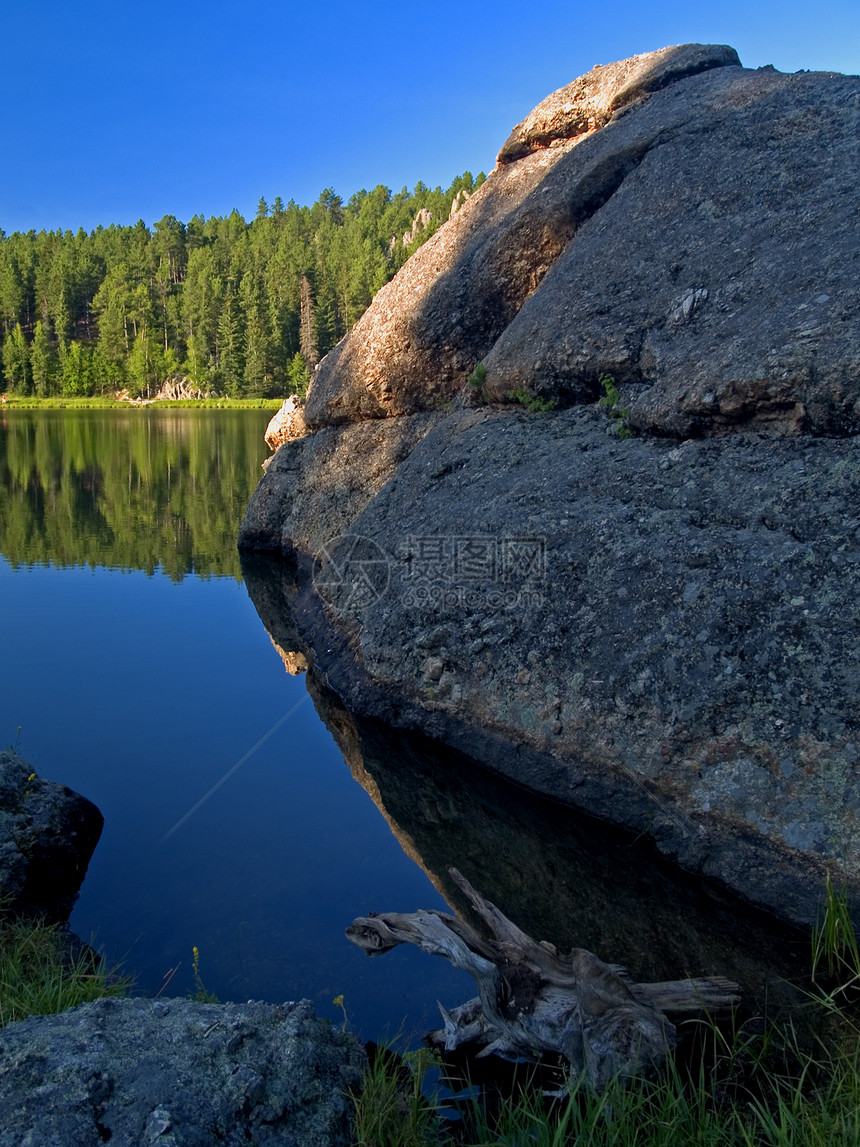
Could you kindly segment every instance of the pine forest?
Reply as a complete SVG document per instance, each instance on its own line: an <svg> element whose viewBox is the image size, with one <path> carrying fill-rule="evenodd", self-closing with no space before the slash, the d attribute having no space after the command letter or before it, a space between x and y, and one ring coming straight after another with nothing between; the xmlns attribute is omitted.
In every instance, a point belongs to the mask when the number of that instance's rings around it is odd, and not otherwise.
<svg viewBox="0 0 860 1147"><path fill-rule="evenodd" d="M354 194L346 203L330 188L310 207L260 200L254 220L248 223L237 210L225 217L194 216L186 225L168 214L150 228L144 224L98 227L93 231L0 234L0 387L14 395L78 397L124 393L131 397L151 397L173 384L205 396L267 397L304 392L315 364L356 322L379 289L485 179L466 171L445 190L422 185L395 193L383 186Z"/></svg>

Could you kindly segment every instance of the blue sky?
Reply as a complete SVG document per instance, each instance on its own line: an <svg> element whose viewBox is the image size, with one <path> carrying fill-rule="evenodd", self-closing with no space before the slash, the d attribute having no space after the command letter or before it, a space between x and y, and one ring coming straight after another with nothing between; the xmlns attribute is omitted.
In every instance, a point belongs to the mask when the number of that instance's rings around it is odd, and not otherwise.
<svg viewBox="0 0 860 1147"><path fill-rule="evenodd" d="M488 170L509 131L542 97L598 64L683 41L730 43L745 65L860 73L860 3L856 0L728 0L718 5L693 5L687 0L621 0L599 7L592 0L477 3L471 0L361 4L341 2L153 0L135 6L121 0L41 0L36 6L6 0L0 21L0 89L4 122L0 158L0 227L5 231L85 227L177 216L226 214L235 207L250 219L261 196L310 203L328 185L346 198L361 187L447 184L463 170Z"/></svg>

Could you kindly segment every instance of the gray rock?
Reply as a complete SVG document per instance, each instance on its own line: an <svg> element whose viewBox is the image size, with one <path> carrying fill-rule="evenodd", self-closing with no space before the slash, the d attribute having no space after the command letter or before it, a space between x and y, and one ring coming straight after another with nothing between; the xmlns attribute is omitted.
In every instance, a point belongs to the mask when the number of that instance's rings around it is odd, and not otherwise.
<svg viewBox="0 0 860 1147"><path fill-rule="evenodd" d="M68 919L103 827L103 817L94 804L63 785L48 781L36 776L31 766L12 750L0 751L0 889L7 910L19 915L40 915L54 923L65 923Z"/></svg>
<svg viewBox="0 0 860 1147"><path fill-rule="evenodd" d="M824 73L781 74L772 69L743 70L731 48L687 44L604 66L548 97L512 134L488 180L379 293L351 333L319 364L307 402L306 419L311 430L342 421L442 409L459 395L476 362L485 361L487 393L499 402L518 392L565 404L594 401L605 373L632 388L625 400L631 426L660 435L720 434L744 424L774 432L855 433L860 423L860 243L855 212L860 79Z"/></svg>
<svg viewBox="0 0 860 1147"><path fill-rule="evenodd" d="M649 836L663 853L795 923L814 922L827 869L846 881L860 922L859 597L860 573L860 230L856 209L860 80L845 76L743 70L728 49L694 45L636 58L574 84L590 125L582 135L578 109L558 93L524 123L486 183L404 268L317 372L305 408L313 435L279 449L247 511L239 546L290 555L293 639L352 711L425 733L527 786ZM613 375L636 437L624 441L598 400L602 375ZM479 358L485 361L484 411L464 409L465 377ZM555 413L537 416L510 405L512 394L557 402ZM386 585L367 562L373 552L386 555Z"/></svg>
<svg viewBox="0 0 860 1147"><path fill-rule="evenodd" d="M860 578L860 457L857 439L777 439L753 434L683 442L617 438L605 413L591 408L540 416L489 410L452 415L427 434L349 529L389 555L389 578L383 594L355 605L313 567L297 563L293 610L297 633L278 633L279 644L311 646L311 661L354 711L426 732L476 757L510 778L654 838L661 851L794 922L814 922L827 866L856 888L860 856L860 778L854 749L860 726L860 658L856 640ZM328 535L323 516L303 536L312 553ZM251 578L249 584L270 627L277 610ZM298 484L307 489L315 472L313 464Z"/></svg>
<svg viewBox="0 0 860 1147"><path fill-rule="evenodd" d="M213 1005L184 1000L105 999L54 1016L34 1017L0 1030L0 1147L96 1147L106 1140L131 1146L154 1143L182 1147L209 1147L212 1143L320 1147L350 1143L348 1090L360 1084L365 1054L356 1040L315 1017L309 1001L275 1006L261 1003Z"/></svg>
<svg viewBox="0 0 860 1147"><path fill-rule="evenodd" d="M716 435L744 427L782 433L855 434L860 426L860 237L855 209L860 121L860 78L821 74L785 75L723 67L671 85L584 141L558 162L541 187L547 198L573 196L600 172L615 173L604 185L599 208L582 221L570 243L485 357L488 390L498 399L518 389L565 405L597 396L603 373L629 385L624 397L631 426L644 432L682 436Z"/></svg>

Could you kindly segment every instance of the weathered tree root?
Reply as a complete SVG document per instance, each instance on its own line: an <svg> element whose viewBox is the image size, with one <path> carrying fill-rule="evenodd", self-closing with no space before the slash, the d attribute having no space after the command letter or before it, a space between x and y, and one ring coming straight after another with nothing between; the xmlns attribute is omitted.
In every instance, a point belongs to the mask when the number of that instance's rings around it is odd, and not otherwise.
<svg viewBox="0 0 860 1147"><path fill-rule="evenodd" d="M692 979L650 984L633 984L622 967L605 963L585 949L576 948L563 957L551 943L534 941L484 898L452 867L449 874L466 896L493 938L485 940L463 920L434 910L378 914L356 918L346 931L347 937L369 955L379 955L404 942L430 954L442 956L473 976L480 996L448 1012L440 1006L445 1026L426 1038L449 1051L469 1042L482 1047L478 1054L537 1060L546 1055L560 1055L569 1063L572 1076L583 1077L598 1091L613 1077L624 1081L653 1072L674 1048L677 1034L669 1016L721 1011L739 1002L739 986L721 978Z"/></svg>

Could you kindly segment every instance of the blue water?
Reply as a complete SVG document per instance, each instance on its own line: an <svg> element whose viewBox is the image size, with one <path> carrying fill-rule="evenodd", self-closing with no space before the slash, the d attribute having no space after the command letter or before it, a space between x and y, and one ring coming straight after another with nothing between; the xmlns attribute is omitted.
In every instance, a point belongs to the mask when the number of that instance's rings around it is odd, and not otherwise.
<svg viewBox="0 0 860 1147"><path fill-rule="evenodd" d="M138 992L173 995L193 992L192 947L198 947L200 979L221 1000L311 998L320 1014L342 1022L332 998L343 993L350 1026L365 1039L402 1028L410 1040L438 1022L435 1000L452 1006L473 995L471 981L446 963L404 948L370 961L344 938L344 927L367 911L446 907L427 877L403 852L369 797L352 778L336 745L308 699L303 678L288 677L240 581L227 577L169 579L166 575L103 568L12 565L0 558L0 606L3 636L0 663L0 744L14 744L41 776L64 783L96 803L106 823L70 924L135 976ZM164 837L298 701L298 709L171 835Z"/></svg>

